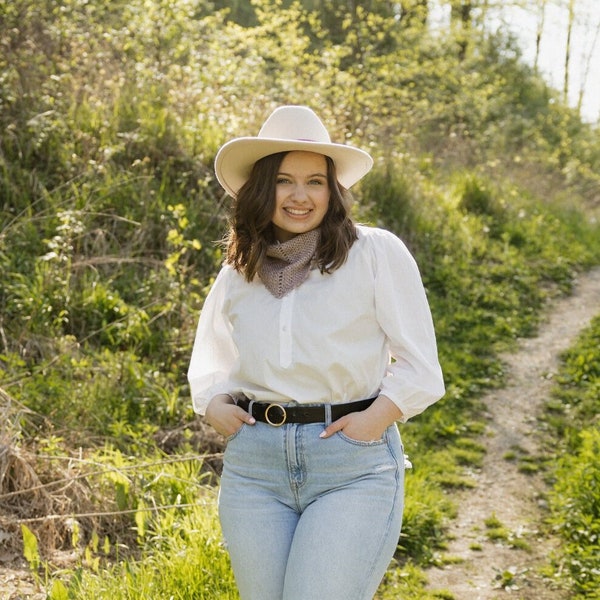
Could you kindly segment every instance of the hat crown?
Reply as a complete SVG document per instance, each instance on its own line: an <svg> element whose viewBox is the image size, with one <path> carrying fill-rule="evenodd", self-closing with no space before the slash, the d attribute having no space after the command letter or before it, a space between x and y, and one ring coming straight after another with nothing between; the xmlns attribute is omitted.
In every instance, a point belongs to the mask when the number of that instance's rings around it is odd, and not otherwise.
<svg viewBox="0 0 600 600"><path fill-rule="evenodd" d="M331 138L327 130L319 118L310 108L302 106L283 106L275 110L264 123L259 132L258 138L300 141L306 141L329 144L331 143Z"/></svg>

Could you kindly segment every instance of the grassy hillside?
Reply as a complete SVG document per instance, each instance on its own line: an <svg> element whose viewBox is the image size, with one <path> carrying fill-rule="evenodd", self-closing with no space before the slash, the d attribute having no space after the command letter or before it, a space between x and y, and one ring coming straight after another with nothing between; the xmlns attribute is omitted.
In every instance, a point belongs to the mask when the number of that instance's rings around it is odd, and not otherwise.
<svg viewBox="0 0 600 600"><path fill-rule="evenodd" d="M257 1L254 24L244 27L201 1L34 2L0 0L2 47L0 58L0 406L3 418L0 445L0 543L14 556L25 556L52 597L145 598L235 597L226 557L220 547L212 497L222 442L192 414L185 377L197 316L222 259L218 241L225 231L228 201L214 180L212 161L219 144L236 135L254 135L273 107L285 103L309 104L324 118L334 138L369 149L377 159L375 168L356 190L355 218L394 230L409 244L421 268L434 315L448 393L438 405L403 428L402 435L415 467L408 478L405 526L398 553L406 593L421 594L417 566L431 562L443 540L443 517L452 513L451 490L470 485L462 467L478 462L480 451L469 436L480 431L477 398L483 389L503 384L497 353L519 337L534 334L548 296L568 292L577 273L600 261L597 209L600 190L600 144L596 131L585 125L520 60L512 42L473 30L465 53L451 31L441 36L375 12L347 18L334 35L318 17L298 4L272 11L272 2ZM57 550L69 553L69 570L58 570Z"/></svg>

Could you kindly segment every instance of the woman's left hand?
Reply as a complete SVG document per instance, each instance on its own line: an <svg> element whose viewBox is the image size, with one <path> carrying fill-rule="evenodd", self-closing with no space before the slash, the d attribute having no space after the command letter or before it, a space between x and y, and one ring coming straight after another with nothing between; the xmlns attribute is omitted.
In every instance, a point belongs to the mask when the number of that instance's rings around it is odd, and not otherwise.
<svg viewBox="0 0 600 600"><path fill-rule="evenodd" d="M330 437L336 433L341 431L346 436L355 440L369 442L381 439L386 429L394 422L402 418L402 412L390 399L385 396L379 396L367 410L348 414L330 424L319 436L324 439Z"/></svg>

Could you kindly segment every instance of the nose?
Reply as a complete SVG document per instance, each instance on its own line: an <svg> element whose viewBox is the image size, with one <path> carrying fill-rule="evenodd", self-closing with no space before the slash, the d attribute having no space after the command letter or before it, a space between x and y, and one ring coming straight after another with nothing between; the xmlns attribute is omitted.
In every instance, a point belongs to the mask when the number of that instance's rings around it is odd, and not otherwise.
<svg viewBox="0 0 600 600"><path fill-rule="evenodd" d="M308 196L307 191L304 185L299 183L294 186L292 193L292 196L294 200L303 200L307 198Z"/></svg>

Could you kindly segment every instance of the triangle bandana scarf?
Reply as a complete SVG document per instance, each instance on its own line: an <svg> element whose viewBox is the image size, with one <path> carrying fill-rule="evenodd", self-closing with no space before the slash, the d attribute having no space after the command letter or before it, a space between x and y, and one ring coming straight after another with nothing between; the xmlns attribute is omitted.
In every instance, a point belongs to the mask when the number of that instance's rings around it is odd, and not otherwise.
<svg viewBox="0 0 600 600"><path fill-rule="evenodd" d="M320 236L319 228L300 234L285 242L273 244L269 246L264 260L259 270L260 279L271 293L277 298L281 298L305 281L308 277L310 270L314 268L313 261Z"/></svg>

